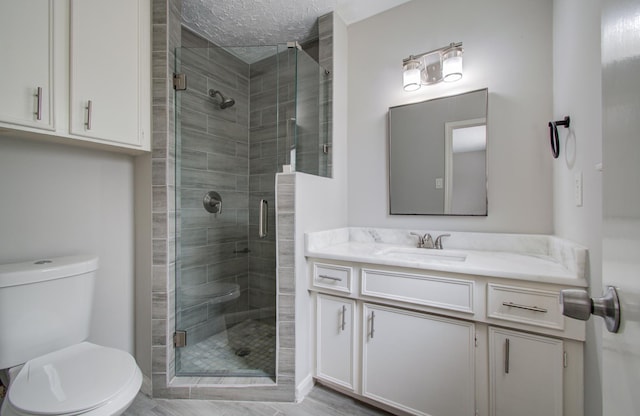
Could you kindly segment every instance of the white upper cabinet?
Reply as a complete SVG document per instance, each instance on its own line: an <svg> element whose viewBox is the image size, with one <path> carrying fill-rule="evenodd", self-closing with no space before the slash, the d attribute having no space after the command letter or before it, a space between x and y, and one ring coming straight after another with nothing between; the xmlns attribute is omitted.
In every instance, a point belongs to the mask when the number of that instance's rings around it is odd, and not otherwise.
<svg viewBox="0 0 640 416"><path fill-rule="evenodd" d="M143 8L145 1L118 0L71 0L71 15L70 80L70 131L74 135L137 146L142 145L147 128L144 124L143 105L148 105L148 100L142 100L148 89L144 88L145 76L149 77L145 60L148 60L148 48L144 48L142 40L148 38L143 31L150 27L141 23L149 16Z"/></svg>
<svg viewBox="0 0 640 416"><path fill-rule="evenodd" d="M150 81L151 45L150 0L59 0L55 1L29 0L1 0L0 5L0 51L3 63L0 68L0 133L22 137L50 138L70 144L87 144L128 150L133 153L150 150Z"/></svg>
<svg viewBox="0 0 640 416"><path fill-rule="evenodd" d="M0 54L2 63L0 67L0 121L12 125L48 130L54 130L53 99L53 1L31 0L9 1L2 0L0 4Z"/></svg>

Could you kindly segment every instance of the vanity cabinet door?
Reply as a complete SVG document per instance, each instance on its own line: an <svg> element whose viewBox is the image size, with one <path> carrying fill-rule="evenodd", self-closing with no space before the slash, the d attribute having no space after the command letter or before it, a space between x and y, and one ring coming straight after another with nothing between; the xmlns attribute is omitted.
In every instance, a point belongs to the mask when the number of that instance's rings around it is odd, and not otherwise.
<svg viewBox="0 0 640 416"><path fill-rule="evenodd" d="M490 415L495 416L537 416L541 415L554 416L561 416L563 412L563 340L492 327L489 330L490 372Z"/></svg>
<svg viewBox="0 0 640 416"><path fill-rule="evenodd" d="M441 416L475 415L474 361L475 335L473 322L464 321L369 304L363 304L363 395L413 414Z"/></svg>
<svg viewBox="0 0 640 416"><path fill-rule="evenodd" d="M317 377L344 387L353 390L354 386L354 349L356 344L355 339L356 334L354 314L355 310L355 301L326 295L317 294L317 355L316 359Z"/></svg>
<svg viewBox="0 0 640 416"><path fill-rule="evenodd" d="M149 101L149 49L149 0L71 0L70 93L70 131L73 136L148 148L149 134L147 125Z"/></svg>
<svg viewBox="0 0 640 416"><path fill-rule="evenodd" d="M54 126L52 106L53 96L53 2L38 0L1 0L0 5L0 54L2 61L0 68L0 124L6 123L10 125L49 130L53 130Z"/></svg>

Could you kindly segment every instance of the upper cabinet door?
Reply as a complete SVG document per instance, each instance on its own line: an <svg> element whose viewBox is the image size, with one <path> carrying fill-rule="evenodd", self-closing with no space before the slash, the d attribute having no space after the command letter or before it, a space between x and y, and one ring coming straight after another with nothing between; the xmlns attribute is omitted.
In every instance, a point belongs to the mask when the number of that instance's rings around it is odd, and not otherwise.
<svg viewBox="0 0 640 416"><path fill-rule="evenodd" d="M53 1L31 0L1 0L0 5L0 54L2 61L0 68L0 123L5 123L39 129L54 130L53 100Z"/></svg>
<svg viewBox="0 0 640 416"><path fill-rule="evenodd" d="M147 119L144 113L149 104L148 89L145 84L149 82L148 64L149 60L149 5L147 0L71 0L70 93L70 134L95 139L115 142L142 147L148 140L148 128L143 121Z"/></svg>

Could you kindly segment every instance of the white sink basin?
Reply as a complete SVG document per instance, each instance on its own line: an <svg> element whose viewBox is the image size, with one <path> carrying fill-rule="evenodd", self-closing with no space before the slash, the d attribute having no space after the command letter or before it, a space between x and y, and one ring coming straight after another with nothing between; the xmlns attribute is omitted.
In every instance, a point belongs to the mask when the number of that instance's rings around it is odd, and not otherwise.
<svg viewBox="0 0 640 416"><path fill-rule="evenodd" d="M440 262L464 262L466 259L466 254L461 253L448 250L442 250L418 248L400 247L393 247L391 248L383 249L376 253L376 255L398 259L412 261L431 262L435 261Z"/></svg>

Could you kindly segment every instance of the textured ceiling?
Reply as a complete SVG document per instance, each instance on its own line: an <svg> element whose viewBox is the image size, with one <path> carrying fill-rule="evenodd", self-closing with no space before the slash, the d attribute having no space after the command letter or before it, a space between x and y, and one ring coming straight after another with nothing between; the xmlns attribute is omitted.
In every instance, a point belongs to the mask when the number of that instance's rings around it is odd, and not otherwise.
<svg viewBox="0 0 640 416"><path fill-rule="evenodd" d="M348 25L406 2L410 0L183 0L183 20L186 26L221 46L238 46L271 45L292 41L302 42L317 37L316 21L318 17L335 10Z"/></svg>

